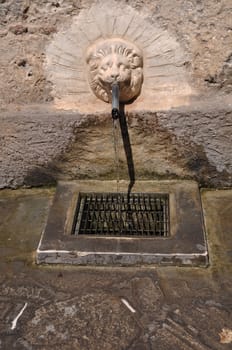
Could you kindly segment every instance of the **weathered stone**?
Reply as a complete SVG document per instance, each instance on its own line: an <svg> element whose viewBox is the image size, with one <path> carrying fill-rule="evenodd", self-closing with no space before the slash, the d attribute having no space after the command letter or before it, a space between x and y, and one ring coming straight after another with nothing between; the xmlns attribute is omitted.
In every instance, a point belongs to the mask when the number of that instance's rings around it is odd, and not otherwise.
<svg viewBox="0 0 232 350"><path fill-rule="evenodd" d="M13 34L18 35L25 33L29 32L28 31L28 28L25 26L21 24L17 24L15 25L10 27L9 29Z"/></svg>
<svg viewBox="0 0 232 350"><path fill-rule="evenodd" d="M143 51L144 63L143 71L144 79L140 96L131 104L126 106L128 132L126 138L124 122L124 147L119 140L120 178L126 178L133 173L135 178L192 178L207 186L231 186L231 157L230 146L231 124L231 51L232 44L230 0L210 1L156 1L148 0L112 1L110 7L106 1L96 3L90 0L78 1L67 0L60 2L36 0L32 2L7 0L2 2L0 9L0 36L1 42L0 71L1 137L1 164L0 187L28 186L54 183L59 179L98 178L115 178L115 170L111 121L107 115L110 111L110 106L96 98L89 88L86 74L85 49L101 38L107 39L116 35L133 42ZM87 99L82 98L84 89Z"/></svg>
<svg viewBox="0 0 232 350"><path fill-rule="evenodd" d="M132 175L137 179L174 178L184 178L195 179L203 186L231 186L232 161L230 149L231 137L231 107L226 98L211 98L206 101L197 101L189 107L156 113L147 112L133 113L126 113L126 117L116 131L118 135L118 149L120 166L119 173L119 179L125 179ZM51 184L60 179L65 180L89 178L90 179L113 179L117 177L115 166L112 122L110 114L92 115L81 115L74 112L58 112L51 108L34 107L33 111L26 109L1 114L1 152L0 159L1 163L0 186L4 187L31 186Z"/></svg>
<svg viewBox="0 0 232 350"><path fill-rule="evenodd" d="M51 207L46 225L36 253L36 263L41 264L57 264L119 266L157 265L188 266L208 266L208 254L201 212L201 204L199 194L198 184L188 181L138 181L133 185L125 181L115 182L117 181L83 181L58 183L53 203ZM152 235L147 238L146 227L141 235L138 231L139 239L134 239L132 232L128 237L124 237L123 225L120 230L120 236L110 231L106 233L85 235L73 234L74 220L79 193L93 193L97 191L101 193L127 193L129 187L133 193L166 193L169 197L169 211L168 217L169 237ZM133 220L139 231L143 231L143 227L136 216L141 216L141 208ZM118 226L117 221L123 219L118 208L114 226ZM94 217L100 215L95 212Z"/></svg>
<svg viewBox="0 0 232 350"><path fill-rule="evenodd" d="M176 349L185 350L189 349L206 350L210 349L225 350L231 349L231 332L232 328L231 309L232 275L231 266L231 222L232 190L207 190L202 192L202 199L207 237L210 249L210 266L206 269L198 268L160 267L147 269L143 267L113 269L109 267L102 269L93 268L55 267L47 267L39 268L34 266L32 253L25 260L25 241L29 252L35 250L40 238L40 233L43 229L52 196L51 190L42 189L4 190L0 193L0 211L5 220L0 224L1 240L0 244L13 248L15 252L10 256L0 256L0 349L20 349L24 350L40 348L60 350L87 349L91 350L102 349L171 350ZM18 316L26 302L27 307L17 321L15 329L11 329L13 320Z"/></svg>
<svg viewBox="0 0 232 350"><path fill-rule="evenodd" d="M208 87L208 76L216 77L220 73L231 54L231 43L232 39L231 28L230 0L219 1L215 3L209 0L202 3L195 1L186 2L182 1L155 1L149 0L143 1L131 0L126 3L141 13L145 12L148 18L161 28L167 30L176 38L187 54L187 59L185 65L190 75L190 80L196 90L200 89L200 94L212 88L212 84ZM12 103L45 102L51 93L51 87L49 81L44 81L40 87L40 91L36 90L33 84L38 80L38 76L31 81L19 76L20 72L12 71L11 61L6 56L5 51L10 51L19 44L24 47L25 54L29 56L36 54L33 64L36 68L38 75L44 78L41 57L49 41L53 39L53 34L45 35L37 31L29 35L19 35L15 37L8 37L6 41L1 41L1 46L4 69L1 73L0 87L1 91L1 103L5 105ZM40 1L36 0L29 4L22 1L5 0L1 5L0 14L0 24L3 30L19 23L23 20L23 25L28 27L28 32L32 22L41 28L55 26L57 31L63 26L69 27L71 16L77 16L82 8L89 8L93 2L85 0L84 2L67 0L57 6L55 1ZM121 8L125 7L126 2L122 1ZM168 95L163 98L168 99ZM30 89L26 88L30 85Z"/></svg>
<svg viewBox="0 0 232 350"><path fill-rule="evenodd" d="M53 342L53 348L58 350L61 346L65 349L77 348L78 349L85 348L94 343L94 348L99 350L103 349L108 350L115 349L115 344L120 344L121 348L125 348L139 333L139 328L132 316L129 312L125 312L125 308L120 299L105 293L93 294L89 293L82 296L65 301L38 308L33 318L27 322L25 329L27 335L26 339L29 344L33 343L36 337L36 345L46 347ZM64 333L63 325L65 321L70 325ZM88 327L91 322L92 326Z"/></svg>
<svg viewBox="0 0 232 350"><path fill-rule="evenodd" d="M102 72L99 68L102 64L105 68L112 60L121 59L116 64L121 67L119 83L121 101L128 103L137 97L136 102L137 109L146 106L153 110L162 108L162 99L165 99L166 108L186 104L190 96L195 92L190 83L185 64L188 60L188 56L172 34L161 28L154 22L148 20L146 10L138 12L126 4L122 7L115 1L111 1L110 8L107 1L103 0L99 3L93 3L91 7L81 11L78 17L72 17L69 28L59 30L46 49L46 61L44 66L47 77L52 83L52 93L56 108L75 109L90 113L93 108L98 112L107 108L96 97L106 102L110 101L110 91L112 80L111 74L109 75L107 69ZM89 90L86 75L89 81L93 94Z"/></svg>
<svg viewBox="0 0 232 350"><path fill-rule="evenodd" d="M88 48L86 56L86 61L88 65L88 77L89 83L95 95L102 100L109 103L112 99L112 84L117 83L119 87L119 102L129 102L137 97L141 90L143 79L142 66L143 68L143 56L142 51L133 44L120 38L116 38L99 41L99 40Z"/></svg>

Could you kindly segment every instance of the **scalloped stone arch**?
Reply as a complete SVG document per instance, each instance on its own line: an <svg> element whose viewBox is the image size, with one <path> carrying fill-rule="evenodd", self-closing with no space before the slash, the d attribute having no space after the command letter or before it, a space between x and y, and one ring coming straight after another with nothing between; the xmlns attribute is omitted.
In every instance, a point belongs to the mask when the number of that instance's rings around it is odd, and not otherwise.
<svg viewBox="0 0 232 350"><path fill-rule="evenodd" d="M189 97L193 92L185 65L188 58L178 42L168 31L162 29L150 21L146 13L139 13L133 8L128 5L122 7L120 2L112 1L109 6L109 1L102 1L94 4L88 9L82 10L79 15L73 18L69 27L61 30L55 34L51 42L47 45L45 68L47 79L52 82L54 99L56 108L75 109L87 112L105 110L109 107L95 96L89 84L89 73L86 61L86 53L89 47L97 42L115 38L130 42L140 49L143 54L143 85L138 99L132 104L134 108L155 110L187 104Z"/></svg>

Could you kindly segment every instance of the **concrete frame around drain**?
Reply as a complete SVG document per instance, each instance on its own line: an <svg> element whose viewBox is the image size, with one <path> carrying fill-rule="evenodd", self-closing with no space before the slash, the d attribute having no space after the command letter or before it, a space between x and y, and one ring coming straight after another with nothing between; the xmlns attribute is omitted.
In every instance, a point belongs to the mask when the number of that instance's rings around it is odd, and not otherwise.
<svg viewBox="0 0 232 350"><path fill-rule="evenodd" d="M75 236L71 234L77 200L79 192L117 192L117 186L116 181L102 181L88 180L90 181L66 182L59 182L49 214L46 226L42 235L36 254L36 263L41 264L58 264L119 266L152 265L203 266L208 266L208 253L203 221L200 195L197 183L190 181L137 181L133 187L132 192L168 193L170 204L170 237L140 237L136 238L126 237L121 237ZM119 186L121 192L127 192L128 182L121 180Z"/></svg>

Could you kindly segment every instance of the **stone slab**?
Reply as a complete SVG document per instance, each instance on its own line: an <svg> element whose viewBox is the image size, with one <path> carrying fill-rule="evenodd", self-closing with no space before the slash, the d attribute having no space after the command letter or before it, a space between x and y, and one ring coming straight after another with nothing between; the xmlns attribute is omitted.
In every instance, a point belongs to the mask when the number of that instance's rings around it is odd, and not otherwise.
<svg viewBox="0 0 232 350"><path fill-rule="evenodd" d="M80 181L76 182L59 182L53 202L51 207L46 226L41 238L36 255L37 264L66 264L89 265L121 265L125 266L158 264L163 265L194 266L208 266L208 254L203 222L200 197L197 183L190 181L137 181L131 192L168 193L170 200L170 236L163 238L158 237L152 238L110 237L86 236L75 236L71 234L76 206L79 192L117 192L119 187L120 192L127 192L128 182L120 180L118 187L115 181Z"/></svg>
<svg viewBox="0 0 232 350"><path fill-rule="evenodd" d="M231 314L232 278L231 249L232 245L231 224L232 202L232 190L202 190L201 194L210 258L210 268L166 267L136 267L126 268L86 267L66 265L40 265L34 266L31 253L25 261L21 253L25 250L23 240L29 243L28 252L36 250L42 229L47 218L49 204L53 196L53 189L0 190L0 242L3 249L12 247L15 251L14 255L0 255L0 349L37 349L70 350L74 349L107 350L129 349L134 350L190 350L207 350L211 349L222 350L231 350L232 319ZM18 319L15 330L11 329L13 322L26 303L27 307ZM122 300L127 302L136 312L132 313ZM27 217L21 215L26 212Z"/></svg>

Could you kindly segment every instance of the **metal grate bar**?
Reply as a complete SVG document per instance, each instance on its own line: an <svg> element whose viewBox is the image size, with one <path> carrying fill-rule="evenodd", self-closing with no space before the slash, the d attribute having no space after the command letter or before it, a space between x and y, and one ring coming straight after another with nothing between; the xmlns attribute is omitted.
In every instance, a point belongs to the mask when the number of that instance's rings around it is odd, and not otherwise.
<svg viewBox="0 0 232 350"><path fill-rule="evenodd" d="M168 194L140 193L133 193L129 195L126 193L80 193L77 206L74 224L73 234L111 236L154 236L165 237L169 236L169 198Z"/></svg>

